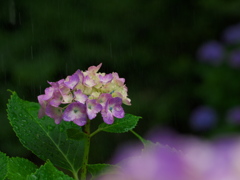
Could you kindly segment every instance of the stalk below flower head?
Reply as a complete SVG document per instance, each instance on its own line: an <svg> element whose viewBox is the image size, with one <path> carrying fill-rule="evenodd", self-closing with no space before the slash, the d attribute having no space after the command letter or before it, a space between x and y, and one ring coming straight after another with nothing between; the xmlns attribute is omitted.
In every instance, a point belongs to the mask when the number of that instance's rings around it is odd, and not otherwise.
<svg viewBox="0 0 240 180"><path fill-rule="evenodd" d="M38 100L41 106L38 116L41 118L46 115L54 119L56 124L59 124L62 120L67 121L72 121L76 124L80 126L84 126L89 118L91 120L96 117L98 113L101 113L104 122L111 125L114 121L114 117L119 118L123 118L125 114L121 104L131 105L131 100L126 96L128 96L127 92L128 90L125 84L125 79L119 77L118 73L114 72L109 74L103 73L98 72L102 64L102 63L97 66L93 66L89 67L87 71L78 70L72 75L60 80L56 82L48 82L51 86L45 89L45 94L39 95Z"/></svg>

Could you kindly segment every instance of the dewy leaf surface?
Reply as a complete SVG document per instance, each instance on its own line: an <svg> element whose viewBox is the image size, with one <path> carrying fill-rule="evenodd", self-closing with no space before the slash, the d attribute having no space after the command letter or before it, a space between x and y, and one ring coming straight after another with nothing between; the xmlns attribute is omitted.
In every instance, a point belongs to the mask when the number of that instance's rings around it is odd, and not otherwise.
<svg viewBox="0 0 240 180"><path fill-rule="evenodd" d="M2 179L0 180L5 179L5 178L7 174L7 170L8 158L5 153L0 152L0 179Z"/></svg>
<svg viewBox="0 0 240 180"><path fill-rule="evenodd" d="M68 176L61 171L60 171L54 167L50 161L47 161L44 165L39 168L36 172L30 175L25 179L28 180L74 180L74 179Z"/></svg>
<svg viewBox="0 0 240 180"><path fill-rule="evenodd" d="M132 115L130 114L125 114L124 118L120 118L122 119L115 118L115 120L113 124L109 125L105 123L100 124L99 126L99 130L100 130L113 133L121 133L128 132L128 131L133 129L137 125L138 121L141 117Z"/></svg>
<svg viewBox="0 0 240 180"><path fill-rule="evenodd" d="M38 103L36 103L25 101L19 98L14 91L8 103L8 115L11 124L21 143L39 157L44 160L50 159L53 164L72 171L73 172L77 172L80 168L82 163L83 155L83 151L84 143L85 139L78 141L67 138L66 130L70 128L79 128L79 131L81 131L80 127L70 122L63 121L58 125L54 124L54 120L46 116L41 119L38 118L38 111L40 107Z"/></svg>
<svg viewBox="0 0 240 180"><path fill-rule="evenodd" d="M25 180L27 176L33 173L37 170L37 166L28 160L23 158L15 157L11 158L9 158L8 163L8 179L13 180Z"/></svg>

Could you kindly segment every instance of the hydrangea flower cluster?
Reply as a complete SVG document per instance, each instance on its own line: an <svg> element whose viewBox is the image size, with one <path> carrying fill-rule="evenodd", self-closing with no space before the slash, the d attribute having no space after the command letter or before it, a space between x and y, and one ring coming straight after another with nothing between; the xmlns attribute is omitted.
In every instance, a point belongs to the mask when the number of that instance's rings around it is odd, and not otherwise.
<svg viewBox="0 0 240 180"><path fill-rule="evenodd" d="M121 105L123 103L127 105L131 105L130 100L127 96L127 88L125 84L125 79L119 77L118 73L114 72L109 74L103 73L98 72L102 64L102 63L97 66L93 66L89 67L87 71L78 70L72 75L60 80L56 82L48 82L51 86L45 89L45 94L38 96L38 100L41 106L38 116L41 118L46 115L54 119L56 124L59 124L62 120L67 121L72 121L76 124L80 126L84 126L89 118L89 120L94 119L97 115L97 113L101 113L104 122L111 125L114 121L114 117L119 118L123 118L125 113Z"/></svg>

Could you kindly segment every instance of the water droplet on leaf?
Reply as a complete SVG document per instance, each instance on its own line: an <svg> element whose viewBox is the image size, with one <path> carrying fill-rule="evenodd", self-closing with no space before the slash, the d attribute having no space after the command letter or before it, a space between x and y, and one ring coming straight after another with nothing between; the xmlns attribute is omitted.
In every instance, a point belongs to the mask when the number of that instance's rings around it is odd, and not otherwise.
<svg viewBox="0 0 240 180"><path fill-rule="evenodd" d="M50 130L51 132L54 128L54 126L50 125L48 127L49 132Z"/></svg>
<svg viewBox="0 0 240 180"><path fill-rule="evenodd" d="M66 129L65 128L61 126L60 128L60 132L62 132Z"/></svg>

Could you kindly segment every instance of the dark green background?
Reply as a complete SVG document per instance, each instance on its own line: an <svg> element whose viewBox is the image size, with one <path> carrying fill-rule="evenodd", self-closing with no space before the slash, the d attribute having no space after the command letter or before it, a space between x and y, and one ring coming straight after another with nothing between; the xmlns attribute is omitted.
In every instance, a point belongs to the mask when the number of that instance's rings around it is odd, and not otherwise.
<svg viewBox="0 0 240 180"><path fill-rule="evenodd" d="M183 1L175 0L104 0L100 1L62 0L43 0L39 1L25 0L16 1L12 0L6 0L0 2L0 114L0 150L11 156L20 156L38 160L22 147L9 124L6 114L6 104L10 94L7 89L14 90L24 99L37 102L37 96L43 93L45 88L48 87L47 81L56 81L73 73L78 69L85 70L90 66L103 63L100 72L118 72L120 76L125 78L129 91L129 96L132 100L132 107L124 106L126 112L143 117L135 130L142 136L155 126L162 127L169 126L180 133L195 134L201 136L210 136L234 132L238 129L227 123L224 117L227 109L240 104L240 77L239 69L233 69L224 64L219 67L199 63L196 57L196 52L202 43L212 39L221 40L221 33L228 26L239 22L240 16L239 12L240 2L236 0L229 1L219 0L201 0L197 1L187 0ZM90 162L104 162L110 157L110 153L123 142L131 142L135 137L130 134L111 134L103 133L93 139ZM219 121L216 127L210 131L204 132L195 132L189 126L189 115L196 106L204 104L214 107L219 114Z"/></svg>

